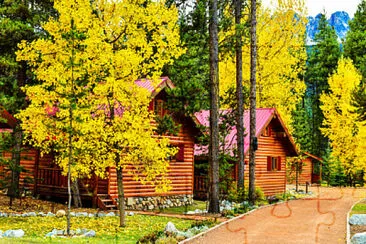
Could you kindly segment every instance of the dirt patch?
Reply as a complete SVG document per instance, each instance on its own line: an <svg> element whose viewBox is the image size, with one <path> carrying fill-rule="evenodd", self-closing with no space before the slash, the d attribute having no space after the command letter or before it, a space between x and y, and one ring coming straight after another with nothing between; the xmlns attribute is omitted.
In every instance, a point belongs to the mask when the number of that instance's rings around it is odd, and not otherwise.
<svg viewBox="0 0 366 244"><path fill-rule="evenodd" d="M54 213L61 209L67 210L67 205L59 203L43 200L36 199L31 197L25 197L20 199L16 198L13 202L11 208L9 205L9 199L6 195L0 194L0 212L12 213L35 212L43 212L45 213L50 212ZM75 209L74 207L73 211L78 210L76 211L91 212L96 212L96 209L85 208L81 208Z"/></svg>
<svg viewBox="0 0 366 244"><path fill-rule="evenodd" d="M351 238L354 234L359 233L366 232L366 226L352 225L350 225L350 230Z"/></svg>

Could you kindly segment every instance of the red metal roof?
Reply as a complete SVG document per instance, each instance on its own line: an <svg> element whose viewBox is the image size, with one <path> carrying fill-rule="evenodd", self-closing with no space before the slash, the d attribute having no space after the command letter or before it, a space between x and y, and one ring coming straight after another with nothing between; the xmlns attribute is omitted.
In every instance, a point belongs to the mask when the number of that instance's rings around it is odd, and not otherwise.
<svg viewBox="0 0 366 244"><path fill-rule="evenodd" d="M280 118L278 113L275 108L258 108L256 111L256 137L259 137L262 131L270 122L275 115L278 117L291 143L295 148L295 145L292 139L288 133L287 129ZM233 126L230 132L225 139L225 147L230 153L233 157L233 152L236 148L236 128L237 127ZM249 149L250 139L249 141L250 121L249 110L244 110L244 122L245 132L244 145L245 155ZM209 126L209 117L210 113L209 110L204 110L194 114L199 124L203 125L207 127ZM198 156L199 155L204 155L208 153L208 146L201 146L196 144L194 154Z"/></svg>
<svg viewBox="0 0 366 244"><path fill-rule="evenodd" d="M147 79L139 79L135 81L135 84L143 88L145 88L154 95L156 95L155 93L159 92L160 90L161 89L167 86L173 88L174 88L174 86L168 77L162 77L161 76L160 81L154 88L153 82L151 80Z"/></svg>

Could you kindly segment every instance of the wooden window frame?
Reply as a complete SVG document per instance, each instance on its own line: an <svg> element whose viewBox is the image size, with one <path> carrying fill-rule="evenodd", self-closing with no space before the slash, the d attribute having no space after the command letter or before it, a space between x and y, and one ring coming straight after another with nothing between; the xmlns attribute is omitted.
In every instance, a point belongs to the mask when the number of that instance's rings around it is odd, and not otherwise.
<svg viewBox="0 0 366 244"><path fill-rule="evenodd" d="M270 137L271 135L271 129L269 125L263 130L262 136L265 137Z"/></svg>
<svg viewBox="0 0 366 244"><path fill-rule="evenodd" d="M267 156L267 171L273 172L277 171L281 171L281 157L279 156Z"/></svg>

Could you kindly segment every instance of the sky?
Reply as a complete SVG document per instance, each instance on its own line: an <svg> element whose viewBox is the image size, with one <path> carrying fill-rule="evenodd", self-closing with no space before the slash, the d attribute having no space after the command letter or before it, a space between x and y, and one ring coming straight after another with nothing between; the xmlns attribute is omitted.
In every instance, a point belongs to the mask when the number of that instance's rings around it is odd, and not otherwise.
<svg viewBox="0 0 366 244"><path fill-rule="evenodd" d="M303 1L307 2L308 11L308 15L311 16L315 16L319 13L323 12L324 8L326 12L328 17L333 13L337 11L346 11L350 16L352 18L354 14L357 9L357 5L363 0L305 0ZM263 0L263 4L267 5L272 1L270 0Z"/></svg>

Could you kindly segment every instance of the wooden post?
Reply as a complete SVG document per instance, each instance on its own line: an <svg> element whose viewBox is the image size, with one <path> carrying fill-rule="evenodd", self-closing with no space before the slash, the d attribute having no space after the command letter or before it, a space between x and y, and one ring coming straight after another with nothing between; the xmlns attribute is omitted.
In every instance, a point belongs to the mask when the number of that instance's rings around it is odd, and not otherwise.
<svg viewBox="0 0 366 244"><path fill-rule="evenodd" d="M97 207L98 190L98 176L94 174L93 176L95 183L94 181L93 188L93 194L92 207L95 208Z"/></svg>
<svg viewBox="0 0 366 244"><path fill-rule="evenodd" d="M38 193L38 178L39 162L39 154L40 154L38 149L36 149L35 159L34 176L34 183L33 196L36 196Z"/></svg>

